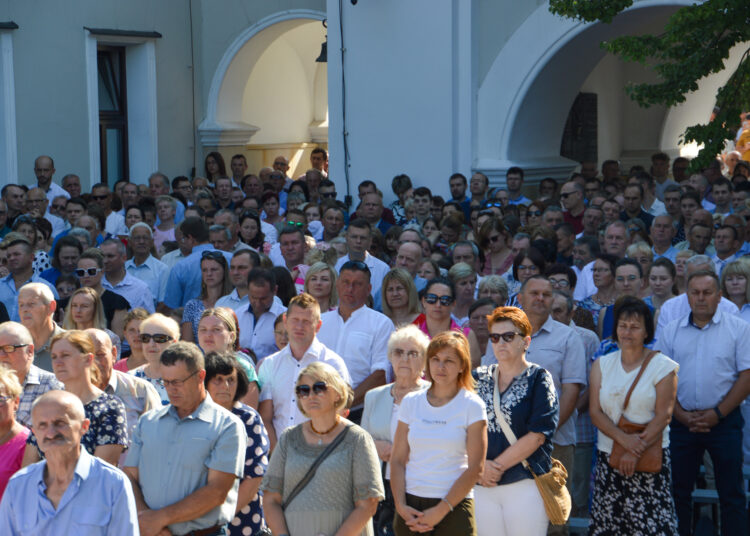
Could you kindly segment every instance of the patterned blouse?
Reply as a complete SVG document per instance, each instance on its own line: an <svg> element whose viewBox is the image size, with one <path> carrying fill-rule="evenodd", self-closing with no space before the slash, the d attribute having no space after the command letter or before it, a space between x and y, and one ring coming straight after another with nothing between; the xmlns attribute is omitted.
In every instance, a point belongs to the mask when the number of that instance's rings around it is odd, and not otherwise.
<svg viewBox="0 0 750 536"><path fill-rule="evenodd" d="M530 432L542 433L545 437L545 443L526 459L536 474L543 474L549 471L551 466L552 437L557 426L559 414L559 405L553 381L549 372L535 364L531 365L514 378L506 390L500 394L499 406L504 418L518 439ZM498 365L478 367L472 374L477 382L476 389L477 395L485 402L488 421L488 442L487 459L494 459L511 445L497 422L494 406L494 392L496 385L494 375ZM499 485L509 484L532 476L519 462L504 472Z"/></svg>
<svg viewBox="0 0 750 536"><path fill-rule="evenodd" d="M268 463L269 441L265 428L258 412L250 407L242 404L232 408L232 413L238 416L245 426L247 435L247 443L243 479L264 477ZM243 536L247 534L254 535L264 526L264 519L261 500L261 494L260 490L246 506L245 505L229 524L229 536Z"/></svg>
<svg viewBox="0 0 750 536"><path fill-rule="evenodd" d="M100 396L84 405L85 415L90 421L90 427L81 439L81 444L89 454L94 455L97 447L104 445L122 445L126 450L128 445L127 422L125 408L122 402L115 396L103 392ZM41 458L45 456L39 449L33 431L26 442L35 446Z"/></svg>
<svg viewBox="0 0 750 536"><path fill-rule="evenodd" d="M190 323L192 328L194 341L198 341L198 329L201 315L205 309L205 305L201 299L197 298L188 301L184 306L182 323Z"/></svg>
<svg viewBox="0 0 750 536"><path fill-rule="evenodd" d="M152 378L147 376L144 370L145 365L129 371L129 373L137 377L145 380L151 384L157 391L161 399L162 405L167 405L170 403L169 400L168 395L161 379L162 378Z"/></svg>

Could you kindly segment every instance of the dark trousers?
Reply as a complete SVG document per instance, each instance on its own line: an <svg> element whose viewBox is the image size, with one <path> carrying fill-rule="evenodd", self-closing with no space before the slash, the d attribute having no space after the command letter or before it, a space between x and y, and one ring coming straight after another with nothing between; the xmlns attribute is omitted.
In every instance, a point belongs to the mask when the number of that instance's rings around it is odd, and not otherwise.
<svg viewBox="0 0 750 536"><path fill-rule="evenodd" d="M722 536L747 534L747 522L746 501L743 477L742 432L744 423L739 407L728 415L707 433L692 433L683 425L673 418L670 427L670 447L672 458L673 493L678 521L679 536L687 536L691 535L692 513L691 495L698 475L704 452L708 451L714 466L720 508L721 530Z"/></svg>
<svg viewBox="0 0 750 536"><path fill-rule="evenodd" d="M477 532L474 511L474 499L465 498L454 507L430 533L418 533L411 531L402 518L396 513L394 521L394 531L397 536L416 536L423 534L430 536L476 536ZM407 505L420 511L424 511L440 503L441 499L419 497L406 493L406 500Z"/></svg>

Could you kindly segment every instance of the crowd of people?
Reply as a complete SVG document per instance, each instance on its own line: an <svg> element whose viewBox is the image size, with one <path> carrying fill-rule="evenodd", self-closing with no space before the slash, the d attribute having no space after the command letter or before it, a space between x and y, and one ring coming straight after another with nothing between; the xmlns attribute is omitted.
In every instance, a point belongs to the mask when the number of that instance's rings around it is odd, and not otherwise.
<svg viewBox="0 0 750 536"><path fill-rule="evenodd" d="M18 535L66 532L81 534L326 536L333 535L565 535L565 525L553 525L536 478L563 466L575 518L589 519L589 534L690 535L694 528L692 493L699 477L715 481L721 535L747 534L748 513L743 463L750 463L750 406L750 224L750 164L733 153L689 175L689 160L654 153L650 165L624 170L614 159L597 166L585 161L571 177L525 186L523 168L509 168L503 188L491 188L487 176L452 174L445 184L416 185L404 174L392 178L392 204L370 179L360 182L356 207L344 204L327 174L327 153L316 147L307 173L292 179L284 156L253 175L244 157L208 153L203 176L169 178L157 171L144 183L96 184L86 193L75 173L56 179L53 158L41 155L34 163L36 185L5 184L0 209L0 534Z"/></svg>

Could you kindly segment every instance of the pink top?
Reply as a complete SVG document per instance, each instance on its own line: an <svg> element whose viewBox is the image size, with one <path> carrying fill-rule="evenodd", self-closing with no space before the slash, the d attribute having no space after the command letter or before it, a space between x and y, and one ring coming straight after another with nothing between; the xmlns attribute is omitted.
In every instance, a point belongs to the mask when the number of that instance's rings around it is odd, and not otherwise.
<svg viewBox="0 0 750 536"><path fill-rule="evenodd" d="M0 498L2 497L8 482L12 475L21 468L24 451L27 439L30 433L29 429L24 427L22 432L21 432L4 444L0 445Z"/></svg>
<svg viewBox="0 0 750 536"><path fill-rule="evenodd" d="M154 245L157 251L165 241L175 241L175 231L174 227L168 230L164 231L160 230L158 227L154 227L153 235Z"/></svg>
<svg viewBox="0 0 750 536"><path fill-rule="evenodd" d="M125 373L129 372L129 369L127 365L127 358L125 358L117 361L113 366L114 369L122 372Z"/></svg>
<svg viewBox="0 0 750 536"><path fill-rule="evenodd" d="M430 337L429 331L427 327L426 319L426 315L422 312L412 323L415 325L429 337ZM462 333L467 337L471 330L469 327L462 327L451 318L450 331L456 331Z"/></svg>

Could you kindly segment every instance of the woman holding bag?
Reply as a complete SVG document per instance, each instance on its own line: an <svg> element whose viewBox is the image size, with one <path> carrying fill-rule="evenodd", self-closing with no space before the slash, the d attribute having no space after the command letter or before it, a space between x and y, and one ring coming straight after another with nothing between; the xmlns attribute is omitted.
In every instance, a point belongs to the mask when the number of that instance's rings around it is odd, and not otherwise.
<svg viewBox="0 0 750 536"><path fill-rule="evenodd" d="M548 521L544 503L529 468L537 475L547 474L552 467L552 438L558 422L559 406L552 378L548 371L526 360L526 350L530 343L531 325L526 315L521 309L513 307L498 307L488 318L489 336L498 364L480 368L475 371L477 382L477 393L486 404L488 416L488 446L484 472L475 488L476 516L479 536L513 535L526 536L543 536L547 533ZM504 430L506 424L512 435L510 439Z"/></svg>
<svg viewBox="0 0 750 536"><path fill-rule="evenodd" d="M593 424L598 428L598 446L591 518L590 535L626 534L677 535L677 523L673 499L668 426L676 399L678 365L665 355L644 348L654 337L654 323L650 308L640 299L624 295L614 306L614 339L620 349L604 356L593 363L590 378L590 413Z"/></svg>

